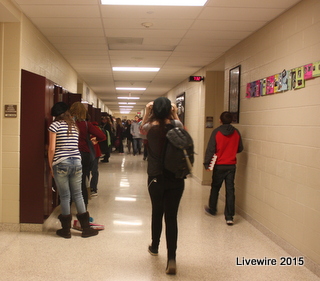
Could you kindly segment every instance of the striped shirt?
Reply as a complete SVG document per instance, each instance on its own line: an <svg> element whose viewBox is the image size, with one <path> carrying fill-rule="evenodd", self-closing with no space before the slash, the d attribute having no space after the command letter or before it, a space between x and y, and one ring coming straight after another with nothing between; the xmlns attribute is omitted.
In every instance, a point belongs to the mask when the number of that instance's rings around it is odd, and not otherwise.
<svg viewBox="0 0 320 281"><path fill-rule="evenodd" d="M56 147L54 156L53 161L53 166L57 164L70 157L73 157L81 159L81 156L78 147L79 132L78 131L75 126L72 129L72 133L68 135L68 124L64 121L55 121L49 126L48 130L54 133L56 133Z"/></svg>

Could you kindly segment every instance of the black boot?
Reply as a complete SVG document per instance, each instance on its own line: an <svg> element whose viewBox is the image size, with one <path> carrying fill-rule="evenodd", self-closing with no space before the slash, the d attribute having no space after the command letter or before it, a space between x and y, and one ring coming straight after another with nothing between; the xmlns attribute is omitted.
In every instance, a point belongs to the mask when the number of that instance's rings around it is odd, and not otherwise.
<svg viewBox="0 0 320 281"><path fill-rule="evenodd" d="M93 236L98 235L98 230L96 230L90 227L89 217L90 219L90 217L88 212L86 212L82 214L77 214L77 217L81 225L82 229L82 234L81 236L85 238Z"/></svg>
<svg viewBox="0 0 320 281"><path fill-rule="evenodd" d="M69 215L64 215L60 214L58 217L59 221L60 220L62 227L62 229L56 231L56 234L64 238L71 238L71 232L70 232L72 216L71 214Z"/></svg>

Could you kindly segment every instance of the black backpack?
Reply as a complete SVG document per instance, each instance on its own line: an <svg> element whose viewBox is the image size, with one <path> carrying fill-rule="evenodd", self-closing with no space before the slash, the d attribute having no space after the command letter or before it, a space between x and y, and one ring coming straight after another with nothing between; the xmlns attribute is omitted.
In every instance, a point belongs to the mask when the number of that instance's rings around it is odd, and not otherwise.
<svg viewBox="0 0 320 281"><path fill-rule="evenodd" d="M194 149L193 140L189 133L185 129L177 127L174 127L167 132L166 137L166 142L164 147L164 151L163 162L164 169L174 174L175 178L185 178L187 175L192 173L192 168L194 161Z"/></svg>

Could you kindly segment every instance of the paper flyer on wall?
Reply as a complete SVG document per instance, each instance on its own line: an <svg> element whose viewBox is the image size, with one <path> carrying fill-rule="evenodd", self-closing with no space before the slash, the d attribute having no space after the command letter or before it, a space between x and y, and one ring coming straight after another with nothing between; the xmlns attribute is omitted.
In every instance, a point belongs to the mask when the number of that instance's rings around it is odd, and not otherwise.
<svg viewBox="0 0 320 281"><path fill-rule="evenodd" d="M297 89L304 88L305 86L304 72L304 68L303 66L301 67L296 68L296 84L295 89Z"/></svg>
<svg viewBox="0 0 320 281"><path fill-rule="evenodd" d="M250 98L251 96L251 83L247 83L246 90L246 98Z"/></svg>
<svg viewBox="0 0 320 281"><path fill-rule="evenodd" d="M313 69L313 64L311 63L304 66L304 79L307 80L312 79L313 77L313 73L312 75Z"/></svg>
<svg viewBox="0 0 320 281"><path fill-rule="evenodd" d="M315 77L320 76L320 61L316 62L314 62L313 65L313 69L312 73L313 77Z"/></svg>
<svg viewBox="0 0 320 281"><path fill-rule="evenodd" d="M295 67L295 69L291 69L291 88L294 89L296 88L297 70Z"/></svg>
<svg viewBox="0 0 320 281"><path fill-rule="evenodd" d="M288 89L288 71L284 69L281 73L280 75L279 86L278 90L283 91L287 91Z"/></svg>
<svg viewBox="0 0 320 281"><path fill-rule="evenodd" d="M260 89L261 85L260 80L256 80L258 81L255 81L254 95L255 97L259 97L260 95Z"/></svg>
<svg viewBox="0 0 320 281"><path fill-rule="evenodd" d="M266 78L264 78L260 80L260 96L265 96L266 94Z"/></svg>
<svg viewBox="0 0 320 281"><path fill-rule="evenodd" d="M279 85L280 83L280 79L281 75L279 74L275 74L274 77L274 93L278 93L281 92L281 86Z"/></svg>
<svg viewBox="0 0 320 281"><path fill-rule="evenodd" d="M291 70L287 70L286 73L287 71L287 84L288 90L292 90L292 81Z"/></svg>
<svg viewBox="0 0 320 281"><path fill-rule="evenodd" d="M266 92L267 95L274 94L274 75L272 76L267 77Z"/></svg>

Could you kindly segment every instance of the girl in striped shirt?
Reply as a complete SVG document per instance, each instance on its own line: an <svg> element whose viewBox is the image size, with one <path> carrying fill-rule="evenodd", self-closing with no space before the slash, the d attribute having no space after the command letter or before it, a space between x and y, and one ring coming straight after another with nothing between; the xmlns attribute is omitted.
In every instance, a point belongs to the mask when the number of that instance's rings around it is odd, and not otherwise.
<svg viewBox="0 0 320 281"><path fill-rule="evenodd" d="M51 115L55 117L55 119L49 127L49 138L48 159L51 172L59 192L61 213L58 217L62 225L62 229L56 231L57 235L66 238L71 238L71 231L70 233L72 217L70 207L71 200L74 201L78 213L77 217L80 222L82 229L82 237L90 237L98 234L98 231L90 228L89 218L89 214L86 210L81 190L82 174L81 156L78 147L79 131L68 110L68 105L62 102L58 102L51 108Z"/></svg>

